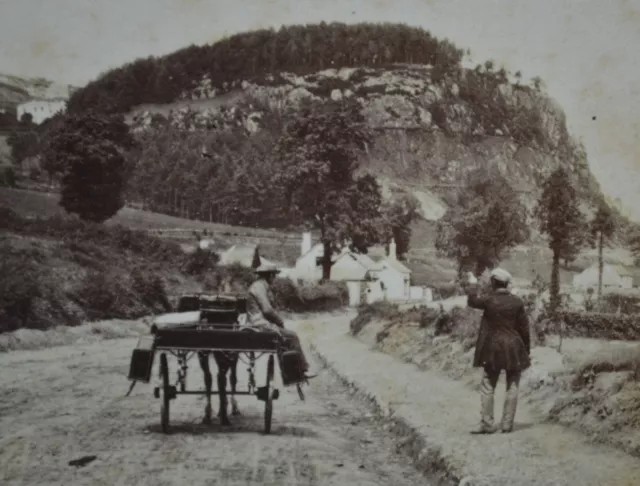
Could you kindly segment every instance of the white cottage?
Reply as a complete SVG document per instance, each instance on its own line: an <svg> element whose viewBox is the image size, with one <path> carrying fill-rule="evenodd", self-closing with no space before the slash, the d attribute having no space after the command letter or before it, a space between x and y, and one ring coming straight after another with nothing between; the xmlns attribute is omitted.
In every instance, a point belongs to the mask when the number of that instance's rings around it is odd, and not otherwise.
<svg viewBox="0 0 640 486"><path fill-rule="evenodd" d="M345 281L350 290L350 299L352 306L364 302L372 302L385 299L397 301L406 301L416 297L415 290L411 286L411 271L396 258L396 243L391 241L389 251L389 256L371 256L352 252L347 249L338 254L332 256L332 265L330 281ZM311 233L304 233L302 237L301 254L289 275L293 279L303 281L319 281L322 277L322 268L321 261L324 251L321 243L312 246ZM425 299L424 292L420 292L419 300Z"/></svg>
<svg viewBox="0 0 640 486"><path fill-rule="evenodd" d="M602 279L603 287L618 288L623 288L627 289L640 287L640 269L623 266L604 263ZM591 287L595 289L598 285L599 269L597 262L579 274L575 275L572 282L574 287L584 289Z"/></svg>
<svg viewBox="0 0 640 486"><path fill-rule="evenodd" d="M411 270L397 260L396 253L396 245L393 240L390 244L389 256L384 257L377 262L381 269L378 274L382 284L386 300L409 300L411 297Z"/></svg>

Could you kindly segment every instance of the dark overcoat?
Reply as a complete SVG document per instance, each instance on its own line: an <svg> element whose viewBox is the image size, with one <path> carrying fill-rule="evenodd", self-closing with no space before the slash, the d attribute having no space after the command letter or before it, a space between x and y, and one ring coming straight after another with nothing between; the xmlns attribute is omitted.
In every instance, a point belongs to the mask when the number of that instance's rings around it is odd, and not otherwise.
<svg viewBox="0 0 640 486"><path fill-rule="evenodd" d="M481 322L475 350L473 366L497 370L508 370L521 371L527 369L530 365L530 333L528 320L523 300L512 294L506 289L497 289L483 296L478 296L474 291L468 295L468 306L477 309L484 311Z"/></svg>

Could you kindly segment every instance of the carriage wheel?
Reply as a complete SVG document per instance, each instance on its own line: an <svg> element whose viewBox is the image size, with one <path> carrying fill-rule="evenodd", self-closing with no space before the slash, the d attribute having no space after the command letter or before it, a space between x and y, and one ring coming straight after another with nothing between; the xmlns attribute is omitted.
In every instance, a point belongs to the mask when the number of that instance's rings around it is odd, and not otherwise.
<svg viewBox="0 0 640 486"><path fill-rule="evenodd" d="M267 396L265 400L265 434L269 434L271 431L272 418L273 406L273 399L271 391L271 383L273 379L274 375L274 358L271 354L268 359L267 376L267 381L266 385L267 389Z"/></svg>
<svg viewBox="0 0 640 486"><path fill-rule="evenodd" d="M166 353L162 353L160 357L160 376L162 380L161 395L161 425L163 433L168 433L169 423L170 402L169 393L169 373Z"/></svg>

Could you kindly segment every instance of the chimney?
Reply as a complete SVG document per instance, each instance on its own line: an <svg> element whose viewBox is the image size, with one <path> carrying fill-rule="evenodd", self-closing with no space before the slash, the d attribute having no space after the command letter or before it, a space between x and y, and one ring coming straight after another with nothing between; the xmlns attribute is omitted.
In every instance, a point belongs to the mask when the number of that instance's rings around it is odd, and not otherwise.
<svg viewBox="0 0 640 486"><path fill-rule="evenodd" d="M392 238L389 245L389 257L391 260L395 260L397 259L396 250L396 244L393 238Z"/></svg>
<svg viewBox="0 0 640 486"><path fill-rule="evenodd" d="M305 254L311 250L311 234L310 232L306 232L302 234L301 251L301 255Z"/></svg>

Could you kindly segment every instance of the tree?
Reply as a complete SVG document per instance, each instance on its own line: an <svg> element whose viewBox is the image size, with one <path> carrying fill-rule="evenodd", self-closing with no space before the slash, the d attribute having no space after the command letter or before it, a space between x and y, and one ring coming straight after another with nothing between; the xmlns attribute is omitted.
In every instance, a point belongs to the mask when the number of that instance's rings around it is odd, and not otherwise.
<svg viewBox="0 0 640 486"><path fill-rule="evenodd" d="M563 242L560 249L560 257L564 262L564 267L567 268L569 264L575 261L581 250L590 239L590 228L585 225L581 225L566 238Z"/></svg>
<svg viewBox="0 0 640 486"><path fill-rule="evenodd" d="M526 220L526 209L519 200L517 194L505 179L499 174L491 174L481 168L468 175L466 188L458 194L457 203L448 209L444 216L438 221L435 247L440 255L453 259L457 262L459 276L468 271L472 271L479 276L487 269L499 263L505 250L525 241L528 235Z"/></svg>
<svg viewBox="0 0 640 486"><path fill-rule="evenodd" d="M606 240L613 236L616 228L613 214L610 207L602 201L590 225L592 239L597 243L598 251L598 259L599 265L597 298L599 302L602 295L603 258L603 248Z"/></svg>
<svg viewBox="0 0 640 486"><path fill-rule="evenodd" d="M627 240L627 244L633 256L635 261L635 265L640 265L640 225L633 224L628 233Z"/></svg>
<svg viewBox="0 0 640 486"><path fill-rule="evenodd" d="M103 222L117 213L124 205L124 191L131 169L128 156L130 152L136 145L122 116L88 114L68 115L48 133L43 154L43 160L52 166L62 168L62 187L60 204L67 212L79 214L80 219L97 222Z"/></svg>
<svg viewBox="0 0 640 486"><path fill-rule="evenodd" d="M406 255L409 251L412 232L411 224L420 217L419 208L419 202L414 196L407 194L390 204L385 208L385 214L387 221L388 227L390 227L391 234L396 244L396 249L398 260L404 260Z"/></svg>
<svg viewBox="0 0 640 486"><path fill-rule="evenodd" d="M322 261L323 279L330 279L332 254L347 245L356 251L363 252L386 236L380 187L373 176L367 175L356 177L355 173L361 152L371 137L357 102L343 101L339 102L310 102L303 105L299 114L285 128L276 146L275 152L280 161L277 177L274 181L283 192L285 209L292 219L318 229L324 249Z"/></svg>
<svg viewBox="0 0 640 486"><path fill-rule="evenodd" d="M549 176L543 184L543 191L536 208L535 213L540 222L541 231L549 236L549 247L553 253L550 289L550 303L551 311L555 316L560 304L560 298L559 267L563 249L567 247L567 241L571 240L573 234L584 226L584 220L579 210L577 194L567 172L562 168L558 168Z"/></svg>
<svg viewBox="0 0 640 486"><path fill-rule="evenodd" d="M33 119L31 114L25 113L21 118L16 128L11 133L7 139L7 144L11 149L11 155L14 163L17 165L21 164L26 158L32 157L38 154L40 140L38 132L38 126L33 123Z"/></svg>

